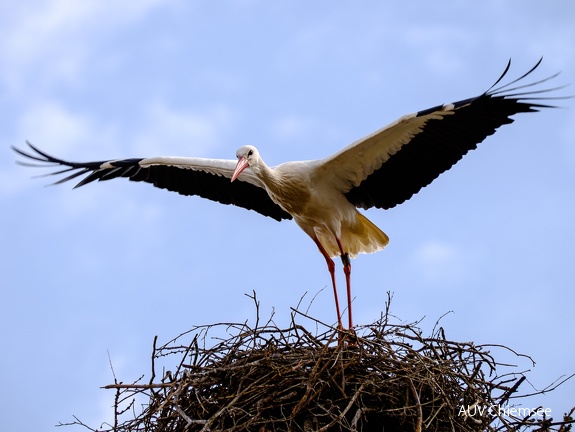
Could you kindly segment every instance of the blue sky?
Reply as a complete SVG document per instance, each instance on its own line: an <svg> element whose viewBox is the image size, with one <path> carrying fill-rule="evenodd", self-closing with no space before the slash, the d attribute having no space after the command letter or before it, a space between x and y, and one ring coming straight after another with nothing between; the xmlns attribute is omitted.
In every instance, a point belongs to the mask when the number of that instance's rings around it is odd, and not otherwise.
<svg viewBox="0 0 575 432"><path fill-rule="evenodd" d="M544 55L537 78L562 71L556 84L573 84L562 93L575 94L575 6L572 1L390 2L139 1L121 2L57 0L0 3L0 98L1 304L2 352L0 363L5 430L40 431L76 416L94 426L111 418L113 393L98 388L112 382L108 352L118 378L128 383L149 370L149 356L154 335L164 342L197 324L254 321L254 307L244 293L258 292L263 317L272 313L279 326L287 324L291 310L307 292L303 303L312 315L325 322L335 322L329 275L315 246L292 221L279 223L251 212L120 180L70 190L72 184L44 187L51 179L29 179L44 172L15 165L10 145L22 146L26 139L54 155L77 161L169 155L233 158L238 146L255 144L268 164L323 157L407 113L480 94L498 78L509 58L513 60L511 76L520 76ZM498 358L520 363L518 370L531 369L524 393L544 388L562 375L575 372L573 335L575 212L575 102L565 99L562 109L517 116L515 123L502 129L408 202L390 211L370 210L365 214L392 239L387 250L353 260L354 317L357 324L368 324L379 318L389 290L395 293L391 312L404 322L418 321L427 334L440 317L449 339L507 345L534 358L536 366L496 351ZM569 382L556 391L529 399L527 405L549 407L557 417L574 404L575 382ZM338 261L340 288L344 277Z"/></svg>

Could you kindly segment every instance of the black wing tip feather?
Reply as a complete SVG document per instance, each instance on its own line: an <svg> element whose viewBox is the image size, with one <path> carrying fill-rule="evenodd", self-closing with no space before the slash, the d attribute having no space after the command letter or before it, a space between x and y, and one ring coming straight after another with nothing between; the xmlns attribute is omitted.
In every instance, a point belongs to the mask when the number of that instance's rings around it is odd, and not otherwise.
<svg viewBox="0 0 575 432"><path fill-rule="evenodd" d="M532 88L552 80L560 75L560 71L551 75L535 81L515 86L515 84L525 79L537 70L542 63L544 57L541 57L527 72L505 84L501 84L505 77L507 77L511 69L511 58L508 62L502 73L496 81L484 92L478 96L458 101L447 105L452 105L455 109L472 103L477 100L486 98L504 100L508 101L522 107L518 112L536 112L540 109L555 108L560 108L559 106L543 102L547 101L564 100L573 98L575 96L563 96L545 95L566 88L569 84L546 88L538 89ZM424 116L443 109L446 105L444 104L417 112L416 116Z"/></svg>
<svg viewBox="0 0 575 432"><path fill-rule="evenodd" d="M33 164L25 162L17 161L17 163L22 165L29 166L40 166L42 167L47 166L46 163L50 163L53 165L60 165L59 161L55 158L43 152L36 147L28 141L25 143L31 148L32 152L30 153L13 145L10 146L13 151L26 158L40 162L42 162L42 165L38 164Z"/></svg>
<svg viewBox="0 0 575 432"><path fill-rule="evenodd" d="M517 90L528 89L542 84L554 79L560 75L561 71L555 73L551 75L535 81L513 87L513 85L525 79L530 75L542 64L543 56L531 69L519 77L507 83L497 87L502 78L508 73L507 67L504 73L484 94L493 97L500 96L508 99L512 98L524 102L539 100L558 100L571 98L574 96L555 96L537 97L532 95L549 93L567 88L568 84L547 88L517 92ZM550 108L555 106L535 104L536 106Z"/></svg>
<svg viewBox="0 0 575 432"><path fill-rule="evenodd" d="M86 174L87 176L74 186L75 189L95 180L104 180L121 176L123 172L137 165L141 159L128 159L121 161L76 162L72 162L57 158L43 151L28 141L25 141L30 150L25 150L11 145L12 150L21 156L36 162L15 161L21 165L39 168L62 167L66 168L51 172L35 177L43 177L68 173L72 173L71 174L50 184L55 185L61 184ZM122 172L117 172L116 168L106 169L102 169L101 165L107 162L114 166L115 163L122 164L118 167Z"/></svg>
<svg viewBox="0 0 575 432"><path fill-rule="evenodd" d="M546 101L570 99L574 96L556 96L552 95L546 96L534 96L537 95L545 95L566 88L569 84L546 88L534 89L533 88L557 78L561 73L560 71L540 79L515 86L518 83L524 80L533 74L542 65L543 57L541 57L528 71L507 83L499 85L509 72L511 68L511 58L500 77L493 85L480 96L494 98L498 98L513 101L520 104L529 105L534 108L558 108L557 106L549 104L544 104L536 101Z"/></svg>

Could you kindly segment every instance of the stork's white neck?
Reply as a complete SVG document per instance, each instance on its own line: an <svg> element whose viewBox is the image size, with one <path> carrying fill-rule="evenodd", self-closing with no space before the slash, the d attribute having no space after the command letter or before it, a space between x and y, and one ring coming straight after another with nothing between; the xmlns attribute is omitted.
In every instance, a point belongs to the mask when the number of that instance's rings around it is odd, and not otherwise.
<svg viewBox="0 0 575 432"><path fill-rule="evenodd" d="M258 156L250 166L250 167L253 172L265 185L272 188L274 184L278 184L279 180L276 172L265 163L259 154Z"/></svg>

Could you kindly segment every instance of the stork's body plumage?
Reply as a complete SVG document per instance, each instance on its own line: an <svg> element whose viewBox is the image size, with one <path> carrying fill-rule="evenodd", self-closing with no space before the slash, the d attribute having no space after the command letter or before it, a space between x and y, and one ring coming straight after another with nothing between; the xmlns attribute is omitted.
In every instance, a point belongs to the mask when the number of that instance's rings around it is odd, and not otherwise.
<svg viewBox="0 0 575 432"><path fill-rule="evenodd" d="M371 253L384 248L388 242L387 236L373 224L367 220L345 196L344 189L335 188L324 173L322 161L310 161L288 162L271 169L264 162L254 146L244 146L237 151L239 161L246 160L245 165L240 164L237 172L249 167L255 177L261 181L270 199L293 217L298 226L312 238L317 237L331 258L342 254L336 238L340 239L347 254L352 258L361 253Z"/></svg>
<svg viewBox="0 0 575 432"><path fill-rule="evenodd" d="M300 228L313 239L326 261L330 272L336 303L338 326L343 328L336 286L333 257L341 256L346 279L349 328L353 326L351 310L350 259L360 253L371 253L383 249L389 241L388 236L356 209L374 207L388 209L405 201L449 168L499 127L513 121L510 116L518 113L535 111L548 106L532 95L556 89L543 89L516 93L512 92L539 84L555 76L529 84L510 88L510 86L531 73L540 63L516 80L499 88L493 89L507 73L509 64L497 82L486 92L477 97L439 106L405 116L385 127L351 144L333 155L321 160L290 162L271 168L266 165L255 146L243 146L237 152L237 161L231 160L179 157L160 157L80 163L66 161L54 157L29 144L34 153L16 149L19 154L36 161L68 167L53 174L72 173L55 183L61 183L88 174L76 187L95 181L123 177L136 181L143 181L185 195L196 195L226 204L232 204L256 211L277 220L294 219Z"/></svg>

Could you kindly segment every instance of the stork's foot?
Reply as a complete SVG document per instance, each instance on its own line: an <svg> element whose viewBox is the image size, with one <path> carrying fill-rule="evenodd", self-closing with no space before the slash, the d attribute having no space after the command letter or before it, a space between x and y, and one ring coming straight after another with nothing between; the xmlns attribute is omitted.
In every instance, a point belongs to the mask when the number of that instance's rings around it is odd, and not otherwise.
<svg viewBox="0 0 575 432"><path fill-rule="evenodd" d="M356 331L352 328L346 329L338 326L338 345L344 345L348 347L357 347L358 345Z"/></svg>

